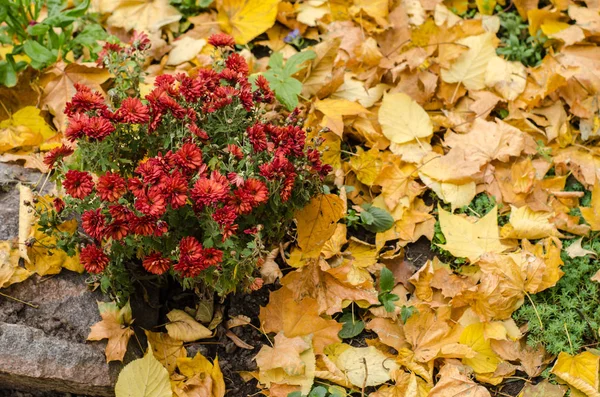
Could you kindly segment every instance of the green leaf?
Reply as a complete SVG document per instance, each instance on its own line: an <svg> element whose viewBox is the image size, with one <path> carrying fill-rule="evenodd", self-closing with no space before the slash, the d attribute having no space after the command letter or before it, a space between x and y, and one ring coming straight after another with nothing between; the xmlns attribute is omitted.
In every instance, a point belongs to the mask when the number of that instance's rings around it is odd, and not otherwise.
<svg viewBox="0 0 600 397"><path fill-rule="evenodd" d="M88 25L74 38L73 42L80 44L87 47L92 47L96 45L98 40L104 40L109 36L100 24L93 24L92 25Z"/></svg>
<svg viewBox="0 0 600 397"><path fill-rule="evenodd" d="M316 58L316 52L309 50L307 51L299 52L290 57L286 62L284 69L283 68L283 73L289 76L293 75L303 68L301 66L305 61Z"/></svg>
<svg viewBox="0 0 600 397"><path fill-rule="evenodd" d="M50 26L42 23L42 24L31 25L27 27L26 32L27 30L27 33L33 36L43 35L44 34L49 30Z"/></svg>
<svg viewBox="0 0 600 397"><path fill-rule="evenodd" d="M392 303L399 300L399 296L395 294L388 293L384 293L379 296L380 301L383 305L387 312L394 312L396 307L394 303Z"/></svg>
<svg viewBox="0 0 600 397"><path fill-rule="evenodd" d="M395 279L393 273L387 267L383 267L381 270L380 275L380 290L383 292L389 292L394 288L395 284Z"/></svg>
<svg viewBox="0 0 600 397"><path fill-rule="evenodd" d="M374 233L380 233L389 230L394 224L394 220L392 216L387 211L377 207L371 206L361 213L361 218L364 219L362 215L366 212L372 216L368 218L373 220L364 226L366 229Z"/></svg>
<svg viewBox="0 0 600 397"><path fill-rule="evenodd" d="M328 389L328 391L331 395L331 397L346 397L347 395L346 390L343 388L339 386L330 386Z"/></svg>
<svg viewBox="0 0 600 397"><path fill-rule="evenodd" d="M288 393L287 397L302 397L302 393L300 391L296 391L294 392Z"/></svg>
<svg viewBox="0 0 600 397"><path fill-rule="evenodd" d="M366 226L372 226L375 220L374 216L369 212L367 211L362 211L360 214L361 220L366 228Z"/></svg>
<svg viewBox="0 0 600 397"><path fill-rule="evenodd" d="M297 106L298 102L298 95L301 93L302 85L299 81L293 78L289 77L284 80L275 79L274 81L269 80L271 88L275 93L277 100L283 104L287 109L291 111ZM267 77L267 73L265 73L265 77Z"/></svg>
<svg viewBox="0 0 600 397"><path fill-rule="evenodd" d="M411 306L403 306L401 309L401 319L403 324L407 323L406 322L417 310L415 307Z"/></svg>
<svg viewBox="0 0 600 397"><path fill-rule="evenodd" d="M46 66L52 64L56 60L56 56L49 50L37 42L32 40L27 40L23 46L25 54L29 56L32 61L30 65L36 69L41 69Z"/></svg>
<svg viewBox="0 0 600 397"><path fill-rule="evenodd" d="M343 323L343 327L338 334L340 338L345 339L349 339L354 337L360 334L364 330L365 326L364 322L362 320L358 320L354 319L352 313L348 312L341 316L338 321Z"/></svg>
<svg viewBox="0 0 600 397"><path fill-rule="evenodd" d="M8 55L6 60L0 61L0 84L8 87L12 87L16 85L18 81L16 69L14 62L12 60L12 56ZM10 57L10 59L7 58Z"/></svg>
<svg viewBox="0 0 600 397"><path fill-rule="evenodd" d="M327 394L327 389L326 389L322 386L318 386L314 388L311 391L308 395L308 397L325 397Z"/></svg>
<svg viewBox="0 0 600 397"><path fill-rule="evenodd" d="M272 54L269 60L268 67L274 71L277 72L281 73L283 70L283 54L281 53L276 53Z"/></svg>

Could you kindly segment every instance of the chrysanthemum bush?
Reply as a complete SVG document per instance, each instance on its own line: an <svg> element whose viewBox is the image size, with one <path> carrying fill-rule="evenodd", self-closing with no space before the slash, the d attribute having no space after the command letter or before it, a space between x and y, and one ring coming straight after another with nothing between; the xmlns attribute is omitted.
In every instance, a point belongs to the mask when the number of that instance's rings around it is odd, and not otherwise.
<svg viewBox="0 0 600 397"><path fill-rule="evenodd" d="M122 300L131 292L133 280L168 274L180 281L186 289L203 284L223 294L236 290L260 287L261 281L256 275L256 265L270 244L278 243L292 220L294 211L303 206L322 189L322 180L330 168L321 162L319 152L309 146L296 111L283 116L266 80L260 76L251 84L246 60L234 51L234 41L228 36L219 33L208 40L216 49L212 68L199 69L189 74L163 75L157 77L151 92L141 99L139 85L142 78L141 63L150 44L145 35L135 35L130 45L106 44L98 61L117 76L107 98L81 85L64 110L70 120L65 135L72 146L64 145L48 153L45 160L65 194L41 215L40 228L58 237L57 246L72 255L79 249L81 263L102 287ZM75 235L59 232L56 226L73 217L80 219L80 231Z"/></svg>

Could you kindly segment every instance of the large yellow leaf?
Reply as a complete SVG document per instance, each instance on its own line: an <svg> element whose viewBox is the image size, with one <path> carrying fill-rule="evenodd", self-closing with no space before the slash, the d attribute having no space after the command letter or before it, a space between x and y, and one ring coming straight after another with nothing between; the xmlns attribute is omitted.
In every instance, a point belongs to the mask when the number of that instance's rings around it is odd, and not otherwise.
<svg viewBox="0 0 600 397"><path fill-rule="evenodd" d="M313 335L313 345L316 353L322 353L325 347L333 343L341 342L338 333L342 329L342 324L332 319L326 319L319 316L318 308L318 304L315 299L307 297L298 302L294 299L292 291L288 288L284 287L276 291L270 293L269 304L265 307L261 307L259 317L261 324L261 329L268 333L283 331L285 336L289 338L300 336Z"/></svg>
<svg viewBox="0 0 600 397"><path fill-rule="evenodd" d="M413 141L419 138L427 138L433 134L433 129L431 121L426 111L410 97L403 93L393 93L384 95L378 118L382 128L383 133L391 142L399 144Z"/></svg>
<svg viewBox="0 0 600 397"><path fill-rule="evenodd" d="M32 106L26 106L15 113L8 119L0 122L0 153L8 151L17 148L29 148L38 146L48 139L56 134L40 115L40 110Z"/></svg>
<svg viewBox="0 0 600 397"><path fill-rule="evenodd" d="M132 361L124 368L119 375L115 388L115 393L116 397L170 397L173 395L169 378L169 373L154 356L149 350L143 358Z"/></svg>
<svg viewBox="0 0 600 397"><path fill-rule="evenodd" d="M25 280L32 274L30 271L19 266L19 250L15 248L13 243L9 241L0 241L0 288L5 288L11 285Z"/></svg>
<svg viewBox="0 0 600 397"><path fill-rule="evenodd" d="M490 212L476 222L471 222L462 216L454 215L446 211L439 207L439 220L441 229L446 239L446 244L439 246L457 257L466 257L472 262L478 260L480 256L486 253L499 253L509 248L501 243L499 233L497 222L497 207L495 206Z"/></svg>
<svg viewBox="0 0 600 397"><path fill-rule="evenodd" d="M485 77L488 64L496 55L493 39L494 36L490 33L485 33L480 35L467 37L456 41L456 43L460 44L469 48L466 52L462 53L454 62L448 70L444 69L441 72L442 80L447 83L456 83L463 84L468 90L480 90L485 88Z"/></svg>
<svg viewBox="0 0 600 397"><path fill-rule="evenodd" d="M128 0L120 3L112 13L106 22L110 25L128 30L136 30L140 31L157 32L164 26L180 20L182 16L176 8L170 5L169 0Z"/></svg>
<svg viewBox="0 0 600 397"><path fill-rule="evenodd" d="M579 207L582 215L585 220L591 227L591 231L596 231L600 230L600 183L597 182L594 186L592 192L591 207Z"/></svg>
<svg viewBox="0 0 600 397"><path fill-rule="evenodd" d="M356 155L352 156L349 161L349 165L356 175L358 180L368 186L372 186L374 182L381 170L381 156L379 150L373 148L368 151L364 151L361 147L357 147Z"/></svg>
<svg viewBox="0 0 600 397"><path fill-rule="evenodd" d="M222 29L232 35L238 44L245 44L264 32L274 25L280 0L219 0L217 3L218 14L217 19Z"/></svg>
<svg viewBox="0 0 600 397"><path fill-rule="evenodd" d="M539 239L552 236L557 237L563 237L552 222L549 222L554 213L531 210L527 205L518 208L511 205L511 212L508 224L502 227L501 234L502 238L532 239Z"/></svg>
<svg viewBox="0 0 600 397"><path fill-rule="evenodd" d="M151 347L151 349L155 357L168 371L170 375L175 371L177 364L177 359L183 357L187 356L186 350L183 346L183 341L171 338L167 333L146 331L145 332Z"/></svg>
<svg viewBox="0 0 600 397"><path fill-rule="evenodd" d="M218 356L212 363L201 354L197 353L193 358L187 357L181 357L177 359L177 366L179 373L187 379L173 383L175 395L180 396L225 397L225 385L223 375L218 362Z"/></svg>
<svg viewBox="0 0 600 397"><path fill-rule="evenodd" d="M185 312L177 309L173 309L167 314L167 318L171 321L166 326L168 333L172 338L186 342L190 342L211 337L212 333L209 329L205 327Z"/></svg>
<svg viewBox="0 0 600 397"><path fill-rule="evenodd" d="M450 364L446 364L440 371L440 379L434 388L430 392L429 397L489 397L491 396L488 390L484 387L478 384L470 378L472 371L467 367Z"/></svg>
<svg viewBox="0 0 600 397"><path fill-rule="evenodd" d="M589 397L600 397L599 386L599 381L600 357L588 351L572 356L565 352L561 352L551 372L566 382L571 386L584 393Z"/></svg>
<svg viewBox="0 0 600 397"><path fill-rule="evenodd" d="M484 338L485 323L476 323L468 326L464 329L460 337L460 343L468 346L476 352L476 356L472 358L463 358L463 363L470 366L477 373L491 373L495 371L501 360L492 349L490 342Z"/></svg>
<svg viewBox="0 0 600 397"><path fill-rule="evenodd" d="M268 387L273 383L300 386L303 394L308 394L311 388L314 379L316 362L314 353L311 344L311 340L310 336L302 338L300 337L286 338L281 331L274 339L274 343L273 347L264 344L255 359L259 369L258 379Z"/></svg>
<svg viewBox="0 0 600 397"><path fill-rule="evenodd" d="M316 100L314 104L315 109L319 111L324 115L320 125L329 129L340 137L343 135L344 127L343 116L354 116L365 113L368 113L368 110L358 103L343 99L332 99L328 98L323 100Z"/></svg>
<svg viewBox="0 0 600 397"><path fill-rule="evenodd" d="M340 354L335 361L336 365L345 375L352 384L359 387L380 385L390 380L390 376L391 372L398 368L397 364L391 359L379 350L373 346L360 348L354 347L349 347Z"/></svg>
<svg viewBox="0 0 600 397"><path fill-rule="evenodd" d="M298 232L298 244L302 251L303 257L315 257L319 255L322 247L334 233L338 222L344 214L344 204L339 196L332 194L322 195L314 198L302 209L295 214Z"/></svg>
<svg viewBox="0 0 600 397"><path fill-rule="evenodd" d="M107 363L114 360L122 361L127 349L127 345L134 332L131 326L132 320L131 308L129 302L123 307L120 310L115 302L98 302L98 307L102 320L91 326L91 331L86 340L98 341L104 339L109 339L105 351Z"/></svg>

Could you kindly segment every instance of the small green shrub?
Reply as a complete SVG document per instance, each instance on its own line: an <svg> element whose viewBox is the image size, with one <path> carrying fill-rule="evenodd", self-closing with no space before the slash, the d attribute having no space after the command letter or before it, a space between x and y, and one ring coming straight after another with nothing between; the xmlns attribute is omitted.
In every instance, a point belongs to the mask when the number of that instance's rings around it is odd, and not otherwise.
<svg viewBox="0 0 600 397"><path fill-rule="evenodd" d="M540 64L546 53L545 44L548 38L539 30L535 36L531 36L528 29L528 24L524 22L515 9L505 13L499 5L497 9L500 20L500 28L497 34L501 41L501 46L496 50L497 54L502 56L509 61L520 61L523 65L532 67Z"/></svg>

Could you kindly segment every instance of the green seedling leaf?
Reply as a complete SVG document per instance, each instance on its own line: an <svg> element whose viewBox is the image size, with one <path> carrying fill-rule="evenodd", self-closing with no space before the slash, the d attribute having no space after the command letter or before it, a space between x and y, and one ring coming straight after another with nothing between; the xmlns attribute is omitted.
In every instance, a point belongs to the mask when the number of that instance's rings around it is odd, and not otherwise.
<svg viewBox="0 0 600 397"><path fill-rule="evenodd" d="M395 279L393 274L387 267L383 267L381 270L380 275L380 290L383 292L389 292L394 288L395 284Z"/></svg>
<svg viewBox="0 0 600 397"><path fill-rule="evenodd" d="M338 322L342 322L343 326L338 334L340 338L345 339L349 339L354 337L360 334L364 330L365 326L364 322L362 320L358 320L354 318L352 313L348 312L341 316Z"/></svg>
<svg viewBox="0 0 600 397"><path fill-rule="evenodd" d="M401 309L401 319L403 324L405 324L408 319L418 310L413 307L414 306L403 306Z"/></svg>
<svg viewBox="0 0 600 397"><path fill-rule="evenodd" d="M387 211L377 207L369 206L365 208L364 207L365 211L361 212L361 218L365 224L363 226L369 231L375 233L379 233L384 232L390 229L394 224L394 220L392 216Z"/></svg>

